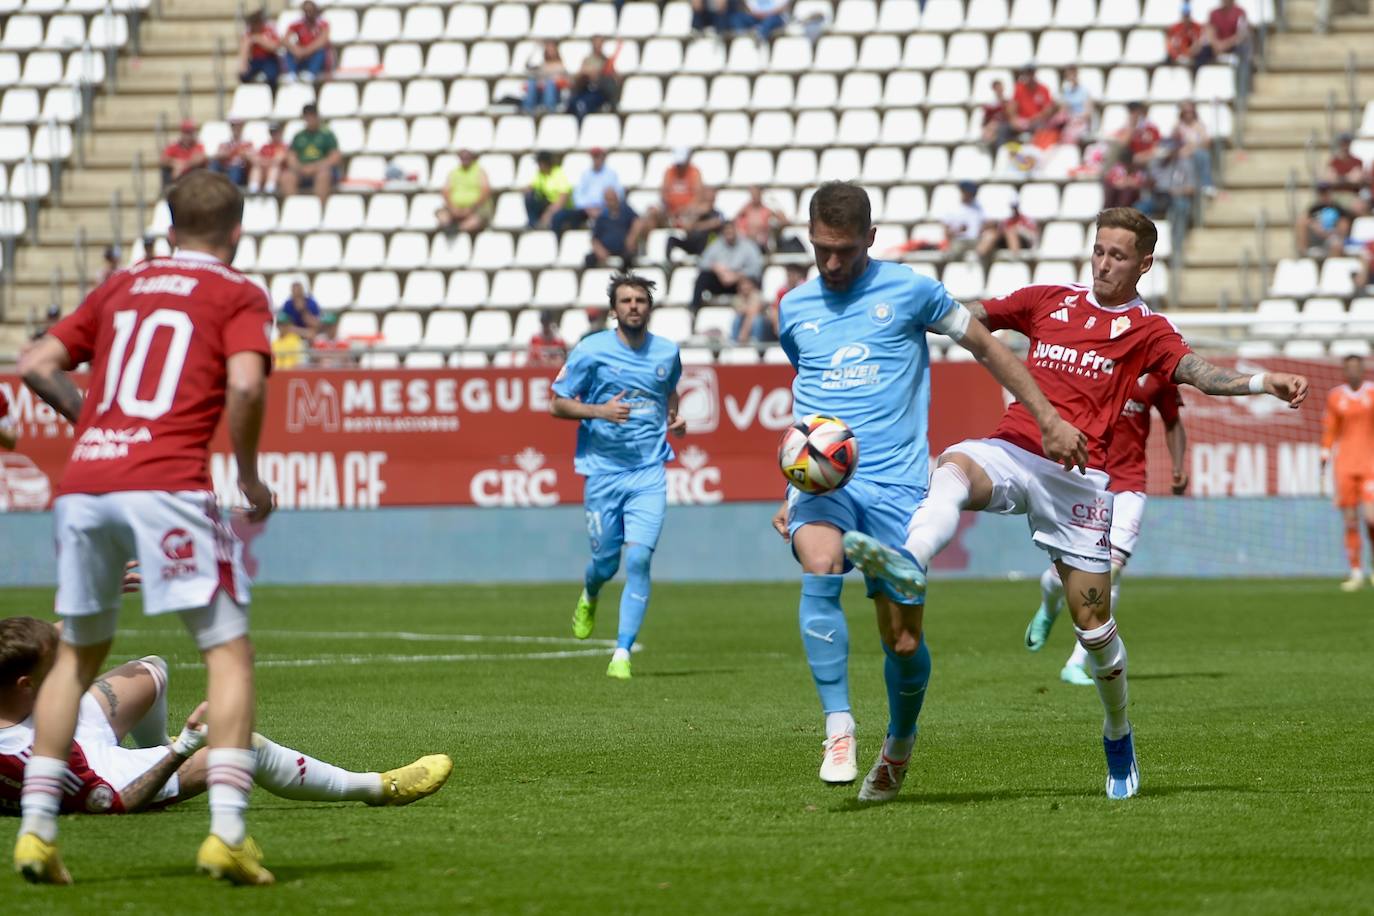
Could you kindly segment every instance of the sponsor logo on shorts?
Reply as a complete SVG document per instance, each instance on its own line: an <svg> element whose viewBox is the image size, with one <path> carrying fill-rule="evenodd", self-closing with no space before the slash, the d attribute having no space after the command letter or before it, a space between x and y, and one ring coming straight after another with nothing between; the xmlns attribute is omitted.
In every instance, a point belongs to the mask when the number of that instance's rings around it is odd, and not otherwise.
<svg viewBox="0 0 1374 916"><path fill-rule="evenodd" d="M1070 524L1076 527L1105 532L1110 530L1110 522L1111 510L1104 498L1097 498L1091 503L1075 503L1070 511L1072 519Z"/></svg>
<svg viewBox="0 0 1374 916"><path fill-rule="evenodd" d="M176 579L195 575L197 571L193 536L184 528L171 528L161 538L161 549L169 562L163 566L161 575L164 580Z"/></svg>

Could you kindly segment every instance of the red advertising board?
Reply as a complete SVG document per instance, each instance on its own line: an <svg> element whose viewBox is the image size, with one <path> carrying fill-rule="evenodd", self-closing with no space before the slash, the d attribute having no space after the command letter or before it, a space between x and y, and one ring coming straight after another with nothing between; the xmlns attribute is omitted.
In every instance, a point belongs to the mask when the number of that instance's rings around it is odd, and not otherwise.
<svg viewBox="0 0 1374 916"><path fill-rule="evenodd" d="M549 415L552 374L538 368L451 371L281 371L271 377L268 411L260 447L262 473L284 509L435 505L544 506L581 501L582 486L572 467L576 425ZM775 458L778 438L792 419L789 366L686 366L679 390L689 433L672 441L678 457L668 468L669 501L690 504L779 499L785 490ZM71 429L11 376L0 375L0 390L10 397L22 438L19 453L8 456L0 483L0 508L18 510L46 508L72 445ZM990 433L1003 409L1001 391L982 368L972 363L943 363L933 366L932 446L937 449L960 439ZM237 503L236 474L223 428L212 444L211 473L222 500Z"/></svg>

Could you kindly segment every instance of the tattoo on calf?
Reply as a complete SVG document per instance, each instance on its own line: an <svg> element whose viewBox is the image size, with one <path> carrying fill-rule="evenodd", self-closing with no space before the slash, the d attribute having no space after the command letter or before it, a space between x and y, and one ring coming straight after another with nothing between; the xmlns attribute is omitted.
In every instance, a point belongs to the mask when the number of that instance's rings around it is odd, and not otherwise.
<svg viewBox="0 0 1374 916"><path fill-rule="evenodd" d="M1085 606L1092 608L1101 607L1106 601L1108 593L1100 590L1095 587L1091 587L1086 592L1079 592Z"/></svg>
<svg viewBox="0 0 1374 916"><path fill-rule="evenodd" d="M110 684L104 679L100 679L95 681L93 686L100 691L105 698L109 706L110 715L113 716L117 713L119 702L118 696Z"/></svg>

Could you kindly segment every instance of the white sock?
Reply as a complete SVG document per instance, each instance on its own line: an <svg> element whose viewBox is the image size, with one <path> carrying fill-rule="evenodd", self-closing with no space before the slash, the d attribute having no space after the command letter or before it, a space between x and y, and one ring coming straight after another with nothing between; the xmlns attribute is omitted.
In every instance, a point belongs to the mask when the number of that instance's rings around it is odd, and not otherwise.
<svg viewBox="0 0 1374 916"><path fill-rule="evenodd" d="M71 777L67 762L63 760L35 755L28 759L24 771L21 804L22 818L19 834L33 833L45 842L52 843L57 839L57 818L64 792L64 785Z"/></svg>
<svg viewBox="0 0 1374 916"><path fill-rule="evenodd" d="M913 733L910 737L899 739L888 736L884 745L883 754L889 761L898 762L904 762L910 757L917 737Z"/></svg>
<svg viewBox="0 0 1374 916"><path fill-rule="evenodd" d="M856 727L856 722L850 711L845 711L828 713L826 716L825 727L827 739L842 735L854 735Z"/></svg>
<svg viewBox="0 0 1374 916"><path fill-rule="evenodd" d="M308 801L379 801L382 796L382 785L379 773L360 773L349 771L277 744L255 732L252 739L256 759L255 782L269 792L283 798Z"/></svg>
<svg viewBox="0 0 1374 916"><path fill-rule="evenodd" d="M211 832L231 846L240 846L246 838L245 815L253 782L256 758L252 750L240 748L210 748L207 757L207 777L209 805L211 813Z"/></svg>
<svg viewBox="0 0 1374 916"><path fill-rule="evenodd" d="M928 568L932 558L952 540L957 530L960 513L970 494L970 484L964 472L954 464L944 464L937 468L931 478L929 492L909 524L905 547L924 568Z"/></svg>
<svg viewBox="0 0 1374 916"><path fill-rule="evenodd" d="M1062 601L1064 594L1063 584L1056 567L1052 563L1042 575L1040 579L1042 594L1042 604L1048 614L1054 619L1062 609Z"/></svg>
<svg viewBox="0 0 1374 916"><path fill-rule="evenodd" d="M157 656L148 656L137 660L153 678L156 684L156 696L148 712L130 731L137 747L144 748L162 746L171 743L167 731L167 700L166 696L167 676L167 666L165 660Z"/></svg>
<svg viewBox="0 0 1374 916"><path fill-rule="evenodd" d="M612 661L630 660L630 654L629 650L618 647L613 651Z"/></svg>
<svg viewBox="0 0 1374 916"><path fill-rule="evenodd" d="M1087 653L1090 668L1105 713L1104 736L1113 739L1124 737L1130 730L1127 714L1127 655L1124 645L1117 632L1115 621L1111 620L1089 631L1074 627L1079 641Z"/></svg>

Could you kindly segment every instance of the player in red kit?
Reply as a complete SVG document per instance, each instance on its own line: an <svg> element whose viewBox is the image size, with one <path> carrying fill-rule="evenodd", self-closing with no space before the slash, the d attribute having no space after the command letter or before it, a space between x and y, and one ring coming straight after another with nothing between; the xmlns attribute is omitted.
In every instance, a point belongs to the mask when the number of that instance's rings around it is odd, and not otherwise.
<svg viewBox="0 0 1374 916"><path fill-rule="evenodd" d="M257 449L270 367L270 308L265 292L230 266L241 232L243 195L226 177L203 170L186 175L170 191L172 257L150 259L114 274L21 356L18 370L29 387L75 425L75 444L53 507L59 578L55 610L64 620L60 646L36 699L34 748L24 772L21 827L15 850L15 868L33 882L71 883L56 846L57 821L81 699L93 682L115 634L126 562L137 560L142 569L145 614L178 613L196 642L207 668L210 736L206 767L212 828L197 856L198 870L239 883L262 884L273 881L243 823L255 765L250 741L254 715L252 648L248 635L248 584L239 541L221 521L207 469L208 445L224 413L250 521L263 521L273 508L273 495L257 475ZM90 362L90 384L84 399L67 374L74 366Z"/></svg>
<svg viewBox="0 0 1374 916"><path fill-rule="evenodd" d="M1146 446L1151 430L1151 411L1158 412L1164 424L1165 437L1172 464L1171 490L1176 495L1182 495L1189 480L1185 466L1186 434L1180 415L1182 400L1178 386L1156 373L1138 378L1115 425L1108 453L1106 470L1110 480L1109 488L1113 495L1111 530L1111 608L1119 608L1120 576L1135 549L1147 500ZM1042 603L1025 631L1026 647L1033 652L1043 648L1057 616L1062 609L1064 592L1057 568L1052 563L1041 576ZM1085 686L1093 684L1086 651L1081 642L1075 641L1074 648L1060 675L1065 682Z"/></svg>
<svg viewBox="0 0 1374 916"><path fill-rule="evenodd" d="M1088 460L1075 472L1043 457L1036 421L1022 403L1012 403L991 438L961 442L946 451L931 478L928 496L912 518L904 546L885 546L858 532L845 533L846 556L867 575L884 580L906 595L923 594L928 563L955 535L961 510L1027 515L1033 541L1049 553L1061 577L1079 641L1084 646L1105 713L1103 739L1108 771L1105 790L1110 798L1128 798L1138 793L1139 774L1127 710L1126 653L1110 611L1112 495L1105 467L1115 423L1141 374L1155 373L1214 395L1271 394L1296 407L1307 397L1307 379L1287 373L1265 373L1249 376L1212 365L1192 352L1169 321L1146 307L1136 291L1140 278L1151 268L1158 231L1150 220L1134 208L1113 208L1100 212L1092 254L1093 286L1033 286L970 308L991 329L1013 328L1029 337L1028 368L1055 410L1088 437Z"/></svg>

